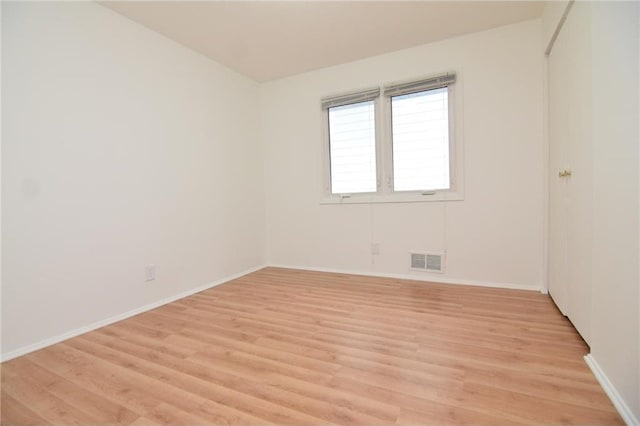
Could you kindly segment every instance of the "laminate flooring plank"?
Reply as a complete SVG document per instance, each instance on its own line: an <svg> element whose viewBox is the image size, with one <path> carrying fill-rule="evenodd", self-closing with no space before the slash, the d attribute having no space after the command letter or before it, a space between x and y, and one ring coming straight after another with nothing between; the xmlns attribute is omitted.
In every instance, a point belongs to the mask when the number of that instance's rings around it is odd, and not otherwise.
<svg viewBox="0 0 640 426"><path fill-rule="evenodd" d="M47 420L36 413L27 406L32 402L30 400L27 405L26 405L17 400L4 390L2 390L0 396L2 403L2 410L0 416L0 423L7 426L16 425L24 425L35 426L49 423Z"/></svg>
<svg viewBox="0 0 640 426"><path fill-rule="evenodd" d="M36 385L41 386L48 392L76 409L83 411L92 418L101 419L110 424L127 424L139 417L136 413L112 401L105 399L86 389L71 382L65 378L35 364L26 357L15 360L11 367L12 373L19 377L27 378Z"/></svg>
<svg viewBox="0 0 640 426"><path fill-rule="evenodd" d="M215 368L208 368L180 358L175 358L167 354L151 353L147 350L125 342L110 343L95 335L75 339L71 344L76 349L96 358L103 358L117 366L128 367L164 384L160 389L173 388L174 398L162 398L162 402L167 402L189 412L208 400L229 406L240 412L245 412L255 417L261 418L268 422L280 424L323 424L322 420L306 414L303 406L298 410L282 406L277 403L286 399L277 397L275 390L260 386L258 382L244 379L238 372L225 370L216 365Z"/></svg>

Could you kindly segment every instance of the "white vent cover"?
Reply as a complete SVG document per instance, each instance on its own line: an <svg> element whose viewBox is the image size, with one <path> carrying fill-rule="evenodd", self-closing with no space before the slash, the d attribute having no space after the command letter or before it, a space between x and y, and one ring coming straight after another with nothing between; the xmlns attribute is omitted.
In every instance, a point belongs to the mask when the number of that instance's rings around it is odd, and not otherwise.
<svg viewBox="0 0 640 426"><path fill-rule="evenodd" d="M411 252L410 255L410 269L431 272L436 272L440 273L444 272L444 256L439 253L421 253Z"/></svg>

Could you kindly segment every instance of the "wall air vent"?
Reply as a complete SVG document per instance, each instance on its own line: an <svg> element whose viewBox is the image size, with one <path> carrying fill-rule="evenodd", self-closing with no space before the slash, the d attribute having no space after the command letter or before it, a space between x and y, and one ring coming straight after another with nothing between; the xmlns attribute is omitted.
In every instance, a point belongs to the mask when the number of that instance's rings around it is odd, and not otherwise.
<svg viewBox="0 0 640 426"><path fill-rule="evenodd" d="M410 269L422 271L444 273L444 258L443 254L435 253L421 253L411 252L410 255Z"/></svg>
<svg viewBox="0 0 640 426"><path fill-rule="evenodd" d="M427 258L426 254L418 253L412 253L410 254L411 258L411 269L418 269L425 270L427 266Z"/></svg>

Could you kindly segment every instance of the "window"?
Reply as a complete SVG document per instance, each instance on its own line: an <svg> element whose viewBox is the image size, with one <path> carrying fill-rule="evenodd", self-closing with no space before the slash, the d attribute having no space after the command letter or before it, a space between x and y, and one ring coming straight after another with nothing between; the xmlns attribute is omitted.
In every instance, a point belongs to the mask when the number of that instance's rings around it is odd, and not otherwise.
<svg viewBox="0 0 640 426"><path fill-rule="evenodd" d="M453 107L455 74L449 73L425 79L403 83L387 85L383 87L323 99L322 103L328 129L325 144L326 155L325 202L381 202L447 200L462 199L461 182L461 156L456 158L456 152L460 153L461 142L454 140L454 115L459 124L458 110Z"/></svg>
<svg viewBox="0 0 640 426"><path fill-rule="evenodd" d="M328 194L339 194L376 193L378 185L377 146L376 115L380 88L374 88L359 92L323 99L322 106L326 113L326 122L328 130L328 171L329 179Z"/></svg>
<svg viewBox="0 0 640 426"><path fill-rule="evenodd" d="M440 190L450 188L449 160L448 88L440 88L432 90L391 97L392 122L393 172L393 187L395 191Z"/></svg>
<svg viewBox="0 0 640 426"><path fill-rule="evenodd" d="M329 141L331 176L331 193L352 193L375 192L377 187L376 166L375 108L373 100L329 108Z"/></svg>

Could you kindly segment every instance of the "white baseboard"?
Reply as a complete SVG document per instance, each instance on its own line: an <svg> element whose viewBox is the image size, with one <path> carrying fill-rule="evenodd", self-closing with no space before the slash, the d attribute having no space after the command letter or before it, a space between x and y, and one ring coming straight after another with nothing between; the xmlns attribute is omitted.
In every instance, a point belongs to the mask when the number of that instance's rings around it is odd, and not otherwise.
<svg viewBox="0 0 640 426"><path fill-rule="evenodd" d="M617 390L607 377L605 373L592 355L590 353L584 357L585 361L589 367L605 392L627 425L632 426L640 425L640 421L634 414L624 400Z"/></svg>
<svg viewBox="0 0 640 426"><path fill-rule="evenodd" d="M261 265L232 275L231 275L192 289L180 293L150 304L93 323L46 339L36 343L28 345L0 355L0 362L4 362L9 360L26 354L52 345L125 319L159 307L175 301L235 279L264 268L267 265Z"/></svg>
<svg viewBox="0 0 640 426"><path fill-rule="evenodd" d="M498 288L523 290L541 292L543 287L534 285L523 285L511 283L497 283L463 279L447 278L426 273L423 275L401 274L395 274L383 273L375 271L361 271L345 269L339 269L319 267L307 267L294 265L268 264L269 267L274 267L290 269L296 269L310 271L357 275L379 277L429 282L447 284L451 284L475 286Z"/></svg>

